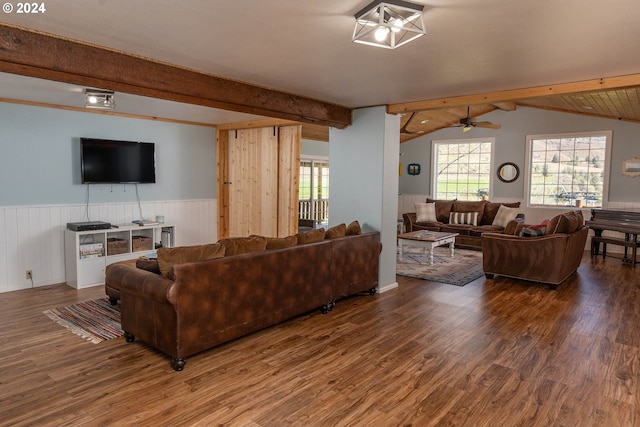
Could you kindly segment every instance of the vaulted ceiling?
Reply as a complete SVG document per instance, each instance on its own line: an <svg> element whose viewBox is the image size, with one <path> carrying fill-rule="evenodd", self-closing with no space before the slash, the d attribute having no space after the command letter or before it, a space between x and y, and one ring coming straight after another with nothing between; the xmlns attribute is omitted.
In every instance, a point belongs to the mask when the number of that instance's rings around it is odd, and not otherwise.
<svg viewBox="0 0 640 427"><path fill-rule="evenodd" d="M28 15L4 12L0 26L0 73L0 94L0 101L29 102L77 108L69 94L90 86L122 92L115 114L130 114L213 125L259 121L270 118L301 121L309 138L326 139L328 125L343 127L342 111L374 105L387 105L390 113L402 114L402 142L459 122L468 115L482 122L481 115L498 108L507 110L525 106L640 122L640 104L638 100L640 43L640 10L636 0L587 1L581 0L518 1L508 0L413 0L425 5L426 36L393 51L351 43L353 16L368 0L325 0L321 2L282 0L205 1L137 0L84 0L80 8L76 0L55 0L44 13ZM80 50L81 55L70 56L68 51L50 50L48 56L36 51L52 44L21 44L15 29L34 31L79 41L90 49L98 46L139 59L146 58L157 64L172 65L186 73L143 75L144 67L132 60L129 67L113 68L114 78L94 78L111 65L91 50ZM191 93L167 96L143 86L164 85L188 85L187 70L208 78L195 78ZM245 99L218 97L238 84L257 90L244 93ZM24 83L16 75L37 77L48 85ZM74 79L64 78L65 66L74 70ZM137 86L123 81L138 72ZM37 67L49 70L44 74L33 73Z"/></svg>
<svg viewBox="0 0 640 427"><path fill-rule="evenodd" d="M418 104L412 107L413 116L411 112L402 112L401 124L402 128L401 137L402 142L451 126L460 126L460 120L466 118L468 114L482 122L482 115L497 109L512 111L522 106L617 120L640 123L640 86L625 87L623 82L613 83L623 87L606 90L594 90L576 91L575 84L568 85L568 93L553 95L544 94L532 97L518 98L517 94L500 97L509 100L490 103L472 104L477 97L463 97L457 100L458 103L468 101L468 106L454 106L446 108L429 108L433 101ZM408 106L402 104L389 107L395 112L404 111ZM584 82L580 87L590 87L602 82ZM640 75L637 80L628 77L623 80L633 80L636 86L640 81ZM451 98L441 102L452 102ZM487 94L488 97L496 94ZM542 90L553 89L549 87Z"/></svg>

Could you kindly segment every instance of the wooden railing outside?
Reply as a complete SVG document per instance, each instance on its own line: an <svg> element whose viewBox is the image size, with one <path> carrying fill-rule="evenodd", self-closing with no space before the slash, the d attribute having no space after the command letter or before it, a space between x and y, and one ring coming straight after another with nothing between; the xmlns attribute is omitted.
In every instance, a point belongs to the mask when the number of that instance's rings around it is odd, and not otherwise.
<svg viewBox="0 0 640 427"><path fill-rule="evenodd" d="M324 224L328 223L329 205L329 199L320 199L312 200L307 199L303 200L299 200L298 213L299 219L313 219L319 224Z"/></svg>

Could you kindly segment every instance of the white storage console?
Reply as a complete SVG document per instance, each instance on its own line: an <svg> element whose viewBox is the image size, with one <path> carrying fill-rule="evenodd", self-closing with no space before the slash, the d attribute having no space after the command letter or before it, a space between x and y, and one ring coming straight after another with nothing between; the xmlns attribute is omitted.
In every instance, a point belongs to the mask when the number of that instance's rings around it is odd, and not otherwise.
<svg viewBox="0 0 640 427"><path fill-rule="evenodd" d="M116 262L133 259L154 254L158 246L173 247L175 242L175 227L167 224L147 225L141 226L133 224L112 229L84 231L65 230L65 262L66 284L76 288L82 288L104 284L106 266Z"/></svg>

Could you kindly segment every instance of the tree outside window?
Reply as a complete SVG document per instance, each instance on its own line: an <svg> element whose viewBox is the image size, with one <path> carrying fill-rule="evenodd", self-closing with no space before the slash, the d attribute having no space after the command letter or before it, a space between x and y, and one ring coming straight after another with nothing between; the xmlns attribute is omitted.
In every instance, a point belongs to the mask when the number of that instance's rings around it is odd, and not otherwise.
<svg viewBox="0 0 640 427"><path fill-rule="evenodd" d="M529 167L528 199L529 205L560 206L570 205L578 206L601 207L604 199L605 165L608 161L607 155L612 133L604 132L527 136L527 147Z"/></svg>
<svg viewBox="0 0 640 427"><path fill-rule="evenodd" d="M493 137L484 139L433 141L433 154L434 174L433 181L434 189L433 193L436 199L480 200L488 197L492 175L492 157Z"/></svg>

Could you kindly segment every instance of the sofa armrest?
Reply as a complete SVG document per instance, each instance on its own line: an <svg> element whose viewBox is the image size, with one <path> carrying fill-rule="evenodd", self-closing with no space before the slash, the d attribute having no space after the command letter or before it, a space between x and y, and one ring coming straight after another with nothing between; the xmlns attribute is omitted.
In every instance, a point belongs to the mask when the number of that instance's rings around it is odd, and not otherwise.
<svg viewBox="0 0 640 427"><path fill-rule="evenodd" d="M415 212L411 212L413 213L404 213L403 215L404 231L405 233L412 232L413 230L413 224L417 222L416 221L417 216Z"/></svg>
<svg viewBox="0 0 640 427"><path fill-rule="evenodd" d="M175 296L171 295L171 292L174 281L167 278L161 275L127 265L111 265L107 270L105 280L106 284L121 291L130 293L159 302L175 304Z"/></svg>

